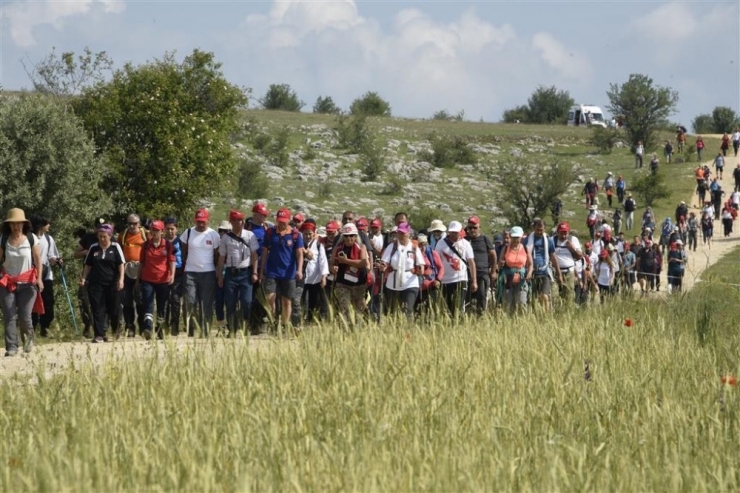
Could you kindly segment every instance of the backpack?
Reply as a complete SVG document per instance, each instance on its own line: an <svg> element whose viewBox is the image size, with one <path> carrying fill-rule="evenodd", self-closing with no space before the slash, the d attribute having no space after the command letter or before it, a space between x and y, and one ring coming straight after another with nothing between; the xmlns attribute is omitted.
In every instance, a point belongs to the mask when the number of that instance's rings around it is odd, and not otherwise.
<svg viewBox="0 0 740 493"><path fill-rule="evenodd" d="M652 247L644 247L640 253L640 257L642 261L641 263L641 267L650 268L654 268L656 258L656 254Z"/></svg>
<svg viewBox="0 0 740 493"><path fill-rule="evenodd" d="M128 231L127 227L122 234L121 238L121 242L120 242L122 246L125 245ZM147 236L146 231L144 228L140 228L140 233L142 237L142 239L145 243L148 239Z"/></svg>
<svg viewBox="0 0 740 493"><path fill-rule="evenodd" d="M0 264L4 264L6 259L5 254L8 241L8 236L3 235L0 241L0 247L3 251L3 256ZM35 244L35 239L33 234L30 231L26 234L31 250ZM32 264L34 259L32 254Z"/></svg>

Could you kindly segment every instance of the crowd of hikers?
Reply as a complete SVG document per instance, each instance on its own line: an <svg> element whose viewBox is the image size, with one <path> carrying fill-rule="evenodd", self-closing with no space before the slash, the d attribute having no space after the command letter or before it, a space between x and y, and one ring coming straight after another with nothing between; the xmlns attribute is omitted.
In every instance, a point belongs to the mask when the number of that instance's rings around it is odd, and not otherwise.
<svg viewBox="0 0 740 493"><path fill-rule="evenodd" d="M415 231L406 212L397 212L391 225L347 211L340 218L323 224L282 207L272 215L264 203L256 203L249 214L233 209L214 231L208 209L200 209L186 225L173 218L144 220L131 213L120 233L107 218L97 218L92 231L80 231L74 257L84 262L77 292L84 336L96 343L123 337L160 338L181 333L208 335L213 328L221 335L236 336L243 330L255 334L274 329L298 331L308 323L340 320L348 327L390 316L409 318L513 313L532 307L549 311L557 301L558 306L582 306L591 300L602 303L613 295L659 291L664 268L670 292L681 292L688 253L701 245L711 246L715 219L722 221L724 236L731 235L740 205L740 163L733 172L735 187L726 199L721 184L726 148L714 160L714 174L708 165L695 168L696 192L703 206L698 216L680 201L674 215L659 222L650 207L645 208L640 222L635 221L637 205L622 176L608 172L600 187L595 177L584 185L587 236L582 243L567 221L559 221L562 201L553 203L553 227L538 217L525 227L518 225L489 237L483 231L480 219L473 214L464 222L434 220ZM6 356L17 355L19 344L30 353L37 327L44 338L54 319L54 266L65 266L50 233L50 218L37 216L27 219L22 209L11 209L2 225L0 295L5 325ZM608 216L599 210L598 195L601 189L610 208L616 199L616 209ZM63 268L59 270L67 289Z"/></svg>

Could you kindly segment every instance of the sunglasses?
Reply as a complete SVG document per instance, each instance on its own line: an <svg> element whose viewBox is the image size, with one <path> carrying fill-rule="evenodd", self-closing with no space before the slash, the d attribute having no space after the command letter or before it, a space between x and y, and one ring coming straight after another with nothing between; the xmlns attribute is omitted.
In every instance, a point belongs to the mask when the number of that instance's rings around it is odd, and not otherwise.
<svg viewBox="0 0 740 493"><path fill-rule="evenodd" d="M129 222L128 225L131 226L136 226L140 224L137 222Z"/></svg>
<svg viewBox="0 0 740 493"><path fill-rule="evenodd" d="M358 236L355 234L350 234L352 235L347 234L343 235L344 237L345 238L355 238Z"/></svg>

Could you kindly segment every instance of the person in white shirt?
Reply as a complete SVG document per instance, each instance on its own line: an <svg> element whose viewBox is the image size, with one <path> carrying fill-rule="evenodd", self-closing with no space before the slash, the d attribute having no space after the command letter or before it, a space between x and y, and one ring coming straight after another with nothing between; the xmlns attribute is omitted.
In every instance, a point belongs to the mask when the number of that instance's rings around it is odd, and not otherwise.
<svg viewBox="0 0 740 493"><path fill-rule="evenodd" d="M738 156L738 151L740 147L740 129L736 128L734 133L732 135L732 143L734 151L734 157Z"/></svg>
<svg viewBox="0 0 740 493"><path fill-rule="evenodd" d="M594 273L599 290L601 304L604 303L606 296L611 295L615 274L615 270L613 262L609 254L606 250L602 250L598 260L594 266Z"/></svg>
<svg viewBox="0 0 740 493"><path fill-rule="evenodd" d="M32 321L34 332L39 325L41 337L47 337L49 328L55 318L54 305L54 288L52 266L57 265L62 265L62 261L54 239L48 232L51 226L48 218L40 216L32 216L31 221L33 231L39 239L39 244L41 248L41 252L42 268L39 274L42 278L44 283L44 289L42 295L44 306L44 314L40 315L32 313Z"/></svg>
<svg viewBox="0 0 740 493"><path fill-rule="evenodd" d="M644 151L644 147L642 141L638 141L636 146L635 147L635 169L642 168L643 164Z"/></svg>
<svg viewBox="0 0 740 493"><path fill-rule="evenodd" d="M444 268L444 275L442 279L443 294L450 313L454 316L458 313L464 313L464 305L468 283L472 293L478 290L476 275L476 269L472 247L468 241L459 236L463 228L461 223L457 221L452 221L447 228L447 236L437 242L435 249L441 258Z"/></svg>
<svg viewBox="0 0 740 493"><path fill-rule="evenodd" d="M307 219L300 228L304 238L304 275L305 283L304 296L307 309L307 317L308 321L319 321L321 312L326 312L326 307L325 288L329 273L328 260L324 246L319 240L316 230L316 224L313 220Z"/></svg>
<svg viewBox="0 0 740 493"><path fill-rule="evenodd" d="M554 252L557 259L559 269L562 276L562 282L560 285L560 296L564 298L568 303L572 302L575 292L578 279L576 269L576 262L582 258L581 245L577 237L570 234L570 225L566 222L562 222L556 227L557 235L554 239L555 250Z"/></svg>
<svg viewBox="0 0 740 493"><path fill-rule="evenodd" d="M215 298L215 290L217 281L216 272L216 267L219 254L220 238L217 232L207 226L210 216L208 209L200 209L196 212L195 219L196 225L183 232L180 237L182 246L185 280L185 288L188 319L188 333L192 338L195 329L192 318L195 316L204 336L208 335L213 313Z"/></svg>
<svg viewBox="0 0 740 493"><path fill-rule="evenodd" d="M410 240L411 228L407 222L402 222L397 227L397 236L395 241L387 245L383 252L380 268L385 270L385 287L388 291L390 298L390 306L396 309L401 309L408 319L413 318L413 312L420 290L419 275L423 274L425 263L422 253Z"/></svg>

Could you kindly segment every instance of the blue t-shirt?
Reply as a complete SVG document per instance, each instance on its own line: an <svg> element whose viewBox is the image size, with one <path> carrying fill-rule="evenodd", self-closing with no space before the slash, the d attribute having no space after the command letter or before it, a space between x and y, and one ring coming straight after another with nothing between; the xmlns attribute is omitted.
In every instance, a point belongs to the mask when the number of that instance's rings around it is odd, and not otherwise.
<svg viewBox="0 0 740 493"><path fill-rule="evenodd" d="M262 248L264 245L264 241L266 232L266 228L264 224L262 225L256 225L250 222L248 229L254 234L258 241L259 247L257 251L258 257L261 257L262 252Z"/></svg>
<svg viewBox="0 0 740 493"><path fill-rule="evenodd" d="M273 279L294 279L296 275L296 257L295 253L296 249L304 247L303 236L299 233L295 236L291 230L282 236L272 226L269 240L269 244L264 244L265 247L269 249L265 271L265 277ZM267 232L264 236L264 241L267 242ZM297 231L293 227L292 231Z"/></svg>
<svg viewBox="0 0 740 493"><path fill-rule="evenodd" d="M536 235L532 235L534 245L532 251L533 263L535 274L539 276L548 274L546 268L549 262L549 258L545 258L545 252L544 243L545 237L537 237ZM551 255L555 250L555 245L552 237L548 237L548 255ZM528 249L529 247L528 242L530 237L529 235L524 239L523 243Z"/></svg>
<svg viewBox="0 0 740 493"><path fill-rule="evenodd" d="M182 243L179 235L172 241L173 249L176 261L176 269L182 268Z"/></svg>

